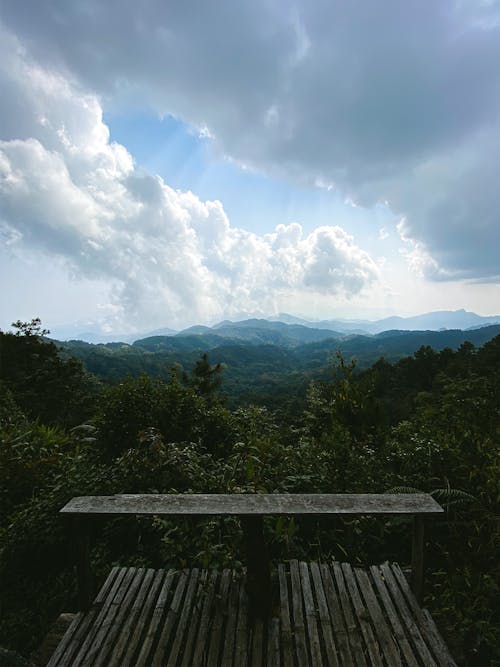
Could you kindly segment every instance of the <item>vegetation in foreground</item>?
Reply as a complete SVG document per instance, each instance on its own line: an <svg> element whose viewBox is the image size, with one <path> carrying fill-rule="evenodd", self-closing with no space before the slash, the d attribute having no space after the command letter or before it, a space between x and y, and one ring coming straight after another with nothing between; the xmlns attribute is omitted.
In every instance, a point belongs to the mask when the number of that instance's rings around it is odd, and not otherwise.
<svg viewBox="0 0 500 667"><path fill-rule="evenodd" d="M219 394L223 372L203 355L188 376L172 368L164 379L139 376L105 387L78 362L44 339L39 321L15 324L15 333L0 333L0 583L0 644L26 653L33 649L58 613L75 608L75 585L68 527L58 516L58 509L75 495L147 492L384 492L389 490L430 492L447 509L444 519L433 521L428 534L427 603L458 662L465 667L500 664L500 639L497 606L500 568L498 562L500 335L479 348L465 342L457 351L425 348L392 364L383 359L361 372L335 354L322 380L310 382L302 409L286 399L280 412L249 404L228 410ZM99 578L115 563L142 564L155 567L194 564L205 566L238 565L241 558L241 535L234 519L204 521L195 527L191 523L158 519L96 521L92 561ZM405 521L365 519L332 528L327 521L270 519L265 525L273 559L334 557L359 562L380 562L388 558L404 563L409 561L410 527Z"/></svg>

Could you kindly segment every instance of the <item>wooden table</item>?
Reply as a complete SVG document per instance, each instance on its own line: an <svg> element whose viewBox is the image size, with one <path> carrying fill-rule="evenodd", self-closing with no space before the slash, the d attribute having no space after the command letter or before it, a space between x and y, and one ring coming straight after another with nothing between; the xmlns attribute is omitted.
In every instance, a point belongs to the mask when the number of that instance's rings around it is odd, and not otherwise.
<svg viewBox="0 0 500 667"><path fill-rule="evenodd" d="M418 600L422 598L423 583L424 517L443 513L441 506L428 494L159 494L137 495L127 495L75 497L60 510L63 515L73 517L79 546L77 567L79 598L82 609L90 603L92 590L89 551L89 534L84 519L94 516L150 515L173 516L239 516L243 527L247 557L247 577L249 597L256 612L266 611L269 603L270 587L270 567L267 547L263 535L263 516L359 516L363 515L386 516L394 515L413 516L414 522L412 549L412 588Z"/></svg>

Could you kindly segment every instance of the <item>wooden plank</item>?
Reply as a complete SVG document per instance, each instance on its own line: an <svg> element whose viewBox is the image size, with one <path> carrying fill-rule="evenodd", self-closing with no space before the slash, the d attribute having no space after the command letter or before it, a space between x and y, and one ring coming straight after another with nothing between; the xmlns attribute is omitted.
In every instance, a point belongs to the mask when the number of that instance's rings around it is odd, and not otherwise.
<svg viewBox="0 0 500 667"><path fill-rule="evenodd" d="M264 663L264 624L263 619L260 617L254 620L252 643L251 667L263 667Z"/></svg>
<svg viewBox="0 0 500 667"><path fill-rule="evenodd" d="M128 572L128 568L120 568L117 573L112 585L107 594L102 604L98 613L94 618L83 641L78 648L78 651L72 662L72 667L76 667L83 664L83 661L88 650L92 646L101 624L106 616L115 596L118 592L124 578Z"/></svg>
<svg viewBox="0 0 500 667"><path fill-rule="evenodd" d="M203 606L201 614L200 625L191 665L190 667L200 667L206 664L208 649L206 646L209 633L209 628L212 617L213 604L216 588L218 576L218 572L214 569L210 574L204 595Z"/></svg>
<svg viewBox="0 0 500 667"><path fill-rule="evenodd" d="M408 608L403 594L396 581L391 568L388 563L384 563L380 567L388 588L396 605L399 615L406 627L413 644L425 667L436 667L436 663L428 648L414 619Z"/></svg>
<svg viewBox="0 0 500 667"><path fill-rule="evenodd" d="M174 628L176 626L188 577L188 570L181 571L177 580L173 597L169 608L166 617L157 645L153 658L152 667L163 667L166 657L169 643L173 634Z"/></svg>
<svg viewBox="0 0 500 667"><path fill-rule="evenodd" d="M440 667L457 667L456 663L452 657L447 646L442 637L431 615L427 609L422 609L421 612L426 622L427 630L427 636L432 646L433 651L436 656Z"/></svg>
<svg viewBox="0 0 500 667"><path fill-rule="evenodd" d="M145 515L265 515L325 515L336 514L359 515L369 514L378 515L425 515L438 514L444 511L429 494L145 494L125 494L127 495L75 497L59 511L66 515L118 515L122 514Z"/></svg>
<svg viewBox="0 0 500 667"><path fill-rule="evenodd" d="M232 667L233 663L233 657L235 646L238 611L239 589L240 582L236 572L232 570L230 585L228 609L225 635L223 644L222 663L222 667Z"/></svg>
<svg viewBox="0 0 500 667"><path fill-rule="evenodd" d="M326 667L339 667L339 663L337 657L337 650L333 636L332 627L328 605L318 564L317 562L311 562L310 567L318 608L320 625L324 643L326 656Z"/></svg>
<svg viewBox="0 0 500 667"><path fill-rule="evenodd" d="M268 620L267 637L268 635L267 652L267 658L266 663L267 667L280 667L280 655L279 632L279 627L280 623L278 618L274 616L269 616Z"/></svg>
<svg viewBox="0 0 500 667"><path fill-rule="evenodd" d="M309 663L307 648L304 620L302 594L298 562L295 560L290 560L290 574L292 598L293 626L293 634L295 638L295 646L298 663L301 667L308 667Z"/></svg>
<svg viewBox="0 0 500 667"><path fill-rule="evenodd" d="M382 601L386 614L391 624L397 643L401 650L409 667L419 667L418 661L408 640L387 588L385 581L382 576L378 566L370 566L370 573L377 589L379 596Z"/></svg>
<svg viewBox="0 0 500 667"><path fill-rule="evenodd" d="M371 617L378 641L387 662L392 667L401 667L402 663L400 653L385 619L372 586L368 575L366 571L359 568L354 568L353 571L359 585L359 588L366 603L366 607Z"/></svg>
<svg viewBox="0 0 500 667"><path fill-rule="evenodd" d="M235 652L234 663L235 667L246 667L248 662L249 645L248 636L248 601L244 579L240 583L239 599L238 606L238 619L236 631Z"/></svg>
<svg viewBox="0 0 500 667"><path fill-rule="evenodd" d="M343 563L341 567L350 597L352 603L354 608L356 617L360 627L365 644L366 650L374 667L382 667L382 657L378 641L369 622L370 617L368 611L361 598L356 582L353 570L349 563Z"/></svg>
<svg viewBox="0 0 500 667"><path fill-rule="evenodd" d="M143 643L137 659L137 665L147 665L150 661L150 656L159 627L164 615L176 570L170 569L167 573L163 583L154 607L150 623Z"/></svg>
<svg viewBox="0 0 500 667"><path fill-rule="evenodd" d="M60 658L68 645L79 630L85 615L84 611L76 614L67 630L47 663L47 667L57 667Z"/></svg>
<svg viewBox="0 0 500 667"><path fill-rule="evenodd" d="M106 611L101 618L95 634L81 662L82 667L89 667L93 666L111 630L115 618L119 610L121 604L136 573L136 568L127 568L123 577L113 597L109 599L109 604L106 605Z"/></svg>
<svg viewBox="0 0 500 667"><path fill-rule="evenodd" d="M320 570L326 597L330 611L330 616L336 639L339 650L339 662L342 667L354 667L352 654L348 638L348 634L339 600L330 569L327 564L320 564Z"/></svg>
<svg viewBox="0 0 500 667"><path fill-rule="evenodd" d="M356 667L367 667L367 665L363 650L360 633L352 611L351 604L345 583L341 565L337 562L333 562L331 566L339 593L340 601L343 612L345 618L348 638L354 657Z"/></svg>
<svg viewBox="0 0 500 667"><path fill-rule="evenodd" d="M130 665L135 665L135 655L139 649L143 637L147 632L147 625L151 616L164 573L162 571L158 572L152 569L147 569L143 582L134 600L124 628L123 635L125 640L119 647L117 652L118 654L117 667L126 667ZM122 648L126 649L122 655ZM147 603L149 599L149 606Z"/></svg>
<svg viewBox="0 0 500 667"><path fill-rule="evenodd" d="M404 595L406 600L427 640L433 651L440 665L444 665L447 667L457 667L430 614L425 610L420 608L417 601L409 587L406 579L398 564L394 563L392 567L392 571Z"/></svg>
<svg viewBox="0 0 500 667"><path fill-rule="evenodd" d="M123 650L129 638L129 627L133 627L133 623L134 615L132 606L139 589L143 583L146 573L145 568L137 568L132 581L125 596L120 604L116 615L111 626L108 631L99 654L95 658L95 667L100 667L106 660L106 667L115 667L119 664ZM113 646L116 639L116 646Z"/></svg>
<svg viewBox="0 0 500 667"><path fill-rule="evenodd" d="M194 601L194 595L198 584L199 572L198 568L193 568L190 574L185 597L181 613L177 627L174 641L168 657L167 667L175 667L182 645L183 647L185 633L187 632L191 611Z"/></svg>
<svg viewBox="0 0 500 667"><path fill-rule="evenodd" d="M288 588L287 579L287 573L283 564L278 564L278 570L280 597L280 610L281 632L281 642L283 657L283 667L293 667L294 663L293 656L293 640L291 626Z"/></svg>
<svg viewBox="0 0 500 667"><path fill-rule="evenodd" d="M91 626L108 594L111 589L118 574L121 568L115 566L111 571L97 595L91 608L85 613L78 614L75 618L74 621L50 660L47 667L56 667L60 665L64 667L71 663L75 654L80 648L87 632Z"/></svg>
<svg viewBox="0 0 500 667"><path fill-rule="evenodd" d="M311 658L311 662L314 666L323 664L320 641L317 624L315 605L309 575L308 565L304 562L300 562L299 566L305 613Z"/></svg>
<svg viewBox="0 0 500 667"><path fill-rule="evenodd" d="M191 667L193 655L196 645L205 593L208 579L208 570L201 570L199 578L198 587L195 593L193 603L193 608L189 624L189 628L185 643L184 650L182 653L181 667Z"/></svg>
<svg viewBox="0 0 500 667"><path fill-rule="evenodd" d="M229 587L231 576L231 570L227 569L223 570L220 581L220 588L215 600L214 618L212 625L212 630L210 634L210 642L208 652L208 659L207 664L214 667L219 664L219 657L225 619L227 611L227 602Z"/></svg>

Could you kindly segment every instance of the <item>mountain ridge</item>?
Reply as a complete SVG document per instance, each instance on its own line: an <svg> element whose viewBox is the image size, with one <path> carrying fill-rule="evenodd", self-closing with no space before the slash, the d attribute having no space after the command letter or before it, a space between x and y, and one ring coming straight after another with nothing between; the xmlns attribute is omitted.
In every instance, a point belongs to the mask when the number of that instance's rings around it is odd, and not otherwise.
<svg viewBox="0 0 500 667"><path fill-rule="evenodd" d="M402 331L455 329L468 330L500 323L500 315L481 316L471 311L461 309L453 311L449 310L432 311L411 317L392 316L376 320L343 318L316 320L311 320L286 313L281 313L267 317L252 317L234 321L226 319L209 326L200 324L190 326L179 331L168 327L147 331L114 335L90 330L76 334L77 327L74 325L66 327L54 327L53 336L60 340L80 340L96 344L116 342L131 343L151 337L160 336L176 336L216 334L232 329L257 327L263 329L272 329L272 325L287 325L328 331L337 336L370 334L375 335L384 331L397 329Z"/></svg>
<svg viewBox="0 0 500 667"><path fill-rule="evenodd" d="M347 362L355 358L358 370L366 369L382 357L388 362L395 362L402 358L414 355L421 348L430 347L439 352L446 348L457 349L467 341L479 347L500 334L500 324L467 331L459 330L437 331L389 331L376 335L347 335L341 338L330 337L299 344L293 347L266 343L250 344L244 341L225 338L215 334L150 338L132 345L119 343L94 344L78 341L58 343L64 351L80 359L88 370L108 382L119 382L129 375L136 376L143 374L167 379L173 366L188 374L204 352L208 353L211 364L222 364L224 368L222 389L231 403L259 401L262 393L271 401L278 400L279 392L305 393L309 381L315 377L327 376L331 365L328 360L339 351Z"/></svg>

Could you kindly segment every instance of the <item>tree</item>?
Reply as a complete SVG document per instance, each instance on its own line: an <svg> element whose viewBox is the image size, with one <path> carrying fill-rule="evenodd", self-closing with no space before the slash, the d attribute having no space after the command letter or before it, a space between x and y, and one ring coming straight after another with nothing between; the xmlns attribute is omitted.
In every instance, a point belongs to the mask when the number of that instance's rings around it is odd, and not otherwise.
<svg viewBox="0 0 500 667"><path fill-rule="evenodd" d="M209 361L207 353L203 353L195 365L188 380L188 384L201 396L213 402L220 387L222 380L221 376L223 368L221 364L211 365Z"/></svg>
<svg viewBox="0 0 500 667"><path fill-rule="evenodd" d="M15 334L17 336L24 336L43 337L50 333L49 329L42 328L41 324L41 320L38 316L37 318L33 318L30 322L22 322L20 319L10 325L17 330Z"/></svg>
<svg viewBox="0 0 500 667"><path fill-rule="evenodd" d="M40 318L35 318L28 322L18 321L12 324L17 333L0 332L0 378L6 389L10 390L16 402L28 416L40 419L43 424L51 425L74 426L83 421L93 412L95 399L98 389L98 382L85 371L80 361L61 352L54 343L43 338L49 331L41 326Z"/></svg>

